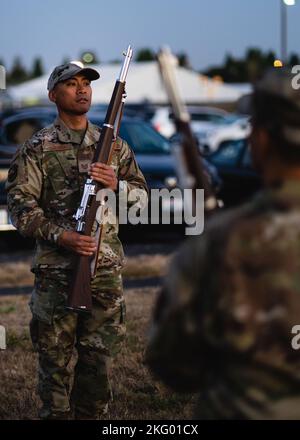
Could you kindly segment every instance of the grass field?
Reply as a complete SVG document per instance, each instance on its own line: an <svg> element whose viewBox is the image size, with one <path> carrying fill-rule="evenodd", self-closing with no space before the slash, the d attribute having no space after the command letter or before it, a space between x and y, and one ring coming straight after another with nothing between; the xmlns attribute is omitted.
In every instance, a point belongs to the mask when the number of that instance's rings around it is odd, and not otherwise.
<svg viewBox="0 0 300 440"><path fill-rule="evenodd" d="M194 396L178 394L173 392L154 379L144 363L144 354L151 317L152 308L159 288L145 288L141 289L125 289L125 295L127 306L127 334L126 341L122 350L113 363L112 374L112 384L114 396L107 419L114 420L144 420L163 419L168 420L191 419ZM37 412L39 404L39 399L36 393L37 377L37 357L32 348L29 336L28 324L30 319L30 313L27 305L28 296L0 296L0 324L5 326L7 334L7 350L0 350L0 419L38 419ZM155 275L162 275L165 271L169 257L152 256L151 261L147 255L129 259L125 274L129 277L143 277ZM18 271L23 271L24 277L13 277L14 265L1 266L0 278L7 286L32 281L28 273L29 261L19 263Z"/></svg>

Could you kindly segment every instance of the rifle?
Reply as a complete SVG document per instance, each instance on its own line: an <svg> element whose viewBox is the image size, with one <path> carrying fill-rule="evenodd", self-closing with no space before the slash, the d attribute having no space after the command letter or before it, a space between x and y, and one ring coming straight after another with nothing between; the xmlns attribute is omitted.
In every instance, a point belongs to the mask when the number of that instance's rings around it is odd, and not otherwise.
<svg viewBox="0 0 300 440"><path fill-rule="evenodd" d="M182 188L191 188L193 192L191 211L194 211L196 199L196 189L204 188L204 208L206 212L213 212L217 207L218 203L205 172L197 144L192 132L190 124L190 116L186 107L180 96L176 79L175 67L177 63L177 59L172 54L169 48L163 48L158 55L158 62L162 79L174 114L174 119L177 131L180 135L180 140L178 144L174 145L173 149L176 159L179 183Z"/></svg>
<svg viewBox="0 0 300 440"><path fill-rule="evenodd" d="M91 236L97 213L97 227L95 235L97 246L96 254L92 257L77 255L67 302L67 308L76 311L92 312L92 299L90 283L92 276L95 276L96 272L98 256L101 242L102 227L101 220L104 209L104 197L100 197L100 201L96 199L97 192L104 189L103 185L87 177L84 187L82 198L80 204L74 217L77 221L76 227L76 231L82 234ZM126 98L125 89L125 84L128 70L132 55L132 50L129 45L125 54L124 52L125 59L122 66L119 77L115 84L112 96L110 101L92 162L101 162L109 165L112 155L115 141L119 130L123 107Z"/></svg>

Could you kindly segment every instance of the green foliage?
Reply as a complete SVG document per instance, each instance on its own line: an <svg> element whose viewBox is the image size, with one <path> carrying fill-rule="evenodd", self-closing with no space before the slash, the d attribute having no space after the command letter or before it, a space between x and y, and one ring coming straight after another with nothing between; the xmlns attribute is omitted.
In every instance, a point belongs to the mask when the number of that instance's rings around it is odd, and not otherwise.
<svg viewBox="0 0 300 440"><path fill-rule="evenodd" d="M272 51L263 52L260 48L248 48L243 58L236 58L229 54L226 55L224 60L223 65L213 67L203 72L205 74L211 77L220 76L225 82L234 83L253 82L257 80L267 68L272 67L277 55ZM300 64L298 55L292 53L287 63L290 66Z"/></svg>
<svg viewBox="0 0 300 440"><path fill-rule="evenodd" d="M21 333L23 334L18 334L11 330L7 332L6 339L7 346L8 348L12 348L19 347L29 349L31 348L31 344L28 331Z"/></svg>
<svg viewBox="0 0 300 440"><path fill-rule="evenodd" d="M31 77L30 76L23 65L21 60L20 57L16 57L13 62L12 68L11 69L8 73L8 75L7 80L8 84L16 84L21 83L29 79Z"/></svg>
<svg viewBox="0 0 300 440"><path fill-rule="evenodd" d="M177 54L178 62L179 62L179 66L187 68L190 68L190 64L189 59L187 54L183 52L181 52Z"/></svg>
<svg viewBox="0 0 300 440"><path fill-rule="evenodd" d="M33 65L31 73L31 78L36 78L41 76L45 73L44 72L42 60L40 57L36 57L33 61Z"/></svg>
<svg viewBox="0 0 300 440"><path fill-rule="evenodd" d="M300 58L297 54L293 53L290 56L289 61L289 65L292 66L296 65L300 65Z"/></svg>
<svg viewBox="0 0 300 440"><path fill-rule="evenodd" d="M272 66L276 58L276 54L272 51L263 51L259 48L252 47L247 49L244 56L240 58L235 57L227 53L222 64L210 68L202 72L211 77L218 76L222 78L224 82L234 83L235 82L252 82L256 80L260 77L265 69ZM27 70L23 64L20 57L16 57L10 70L7 69L7 85L13 85L18 84L30 79L40 77L44 72L43 63L41 57L36 57L33 61L31 70ZM135 57L135 61L152 61L156 60L156 54L154 50L145 47L138 50ZM179 65L183 67L190 68L190 64L188 56L185 52L179 52L177 55L179 61ZM291 53L287 64L291 66L300 64L300 59L299 55L295 53ZM82 59L83 55L88 53L92 55L93 59L91 62L97 64L101 62L94 51L85 51L80 53L80 59ZM71 61L66 55L62 61L62 64ZM120 59L114 59L110 63L121 63ZM0 57L0 65L6 66L4 60Z"/></svg>
<svg viewBox="0 0 300 440"><path fill-rule="evenodd" d="M71 61L70 57L66 56L64 56L61 62L61 64L65 64L70 62Z"/></svg>
<svg viewBox="0 0 300 440"><path fill-rule="evenodd" d="M16 308L15 306L11 305L7 306L0 306L0 314L8 314L14 312L15 312Z"/></svg>
<svg viewBox="0 0 300 440"><path fill-rule="evenodd" d="M139 50L138 51L136 55L135 61L139 62L146 61L152 61L156 59L156 56L155 52L148 48L143 48Z"/></svg>

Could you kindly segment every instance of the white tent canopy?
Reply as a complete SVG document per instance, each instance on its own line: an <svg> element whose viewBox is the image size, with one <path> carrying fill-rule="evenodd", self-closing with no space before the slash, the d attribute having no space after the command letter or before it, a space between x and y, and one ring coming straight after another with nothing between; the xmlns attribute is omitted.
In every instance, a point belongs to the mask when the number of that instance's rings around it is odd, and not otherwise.
<svg viewBox="0 0 300 440"><path fill-rule="evenodd" d="M186 103L191 104L226 102L234 102L242 96L242 92L229 85L223 83L206 77L186 68L178 67L177 72L178 83L182 97ZM167 104L167 97L162 84L157 63L153 62L147 62L131 63L127 79L126 92L127 90L127 103L136 104L146 102L157 104ZM41 77L10 88L9 92L12 98L18 103L35 103L48 101L47 92L47 81L50 73ZM93 104L107 104L111 97L113 88L120 71L121 66L117 64L91 66L98 70L101 76L100 80L93 82Z"/></svg>

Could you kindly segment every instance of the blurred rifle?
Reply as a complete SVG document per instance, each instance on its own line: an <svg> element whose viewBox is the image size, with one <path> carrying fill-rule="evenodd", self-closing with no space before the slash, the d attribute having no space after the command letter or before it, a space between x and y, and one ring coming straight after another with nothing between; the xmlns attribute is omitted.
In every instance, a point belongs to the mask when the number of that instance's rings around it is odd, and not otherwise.
<svg viewBox="0 0 300 440"><path fill-rule="evenodd" d="M206 212L213 212L217 207L217 201L202 162L197 143L193 135L190 124L190 116L185 105L180 96L176 79L176 71L177 60L168 48L163 48L158 55L158 61L161 75L171 107L173 111L176 128L180 136L179 144L174 145L173 151L176 157L178 179L181 188L191 188L193 192L191 211L194 212L196 200L196 189L204 189L204 208Z"/></svg>
<svg viewBox="0 0 300 440"><path fill-rule="evenodd" d="M76 311L90 312L92 308L92 300L90 283L91 277L96 275L97 263L101 242L102 226L105 204L105 198L102 191L100 196L100 200L95 199L98 191L105 188L102 184L88 178L85 183L81 202L74 217L77 220L76 231L85 235L91 235L94 224L96 223L97 227L95 235L97 246L96 254L92 257L77 255L67 302L67 308ZM126 53L124 53L125 59L118 79L117 79L102 128L100 136L92 162L101 162L106 164L110 163L114 147L114 142L117 137L122 116L123 106L126 98L125 89L125 84L128 70L132 55L132 48L129 46Z"/></svg>

